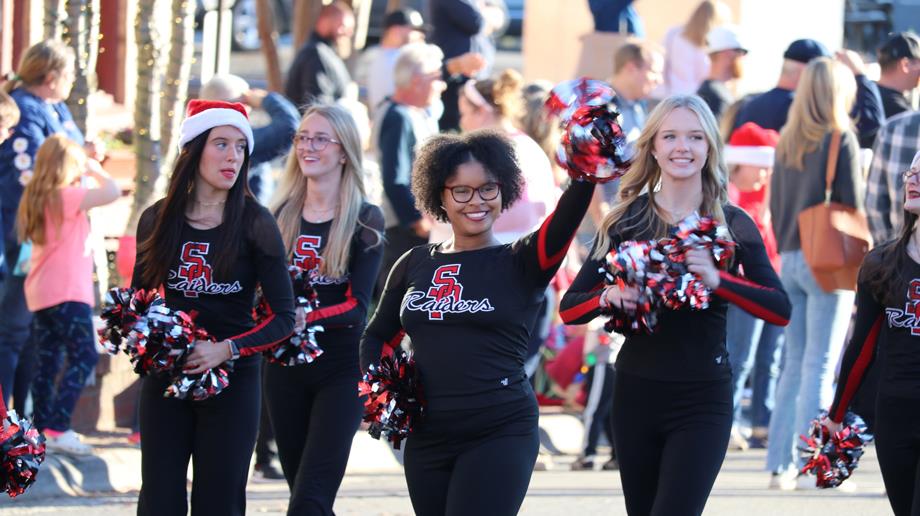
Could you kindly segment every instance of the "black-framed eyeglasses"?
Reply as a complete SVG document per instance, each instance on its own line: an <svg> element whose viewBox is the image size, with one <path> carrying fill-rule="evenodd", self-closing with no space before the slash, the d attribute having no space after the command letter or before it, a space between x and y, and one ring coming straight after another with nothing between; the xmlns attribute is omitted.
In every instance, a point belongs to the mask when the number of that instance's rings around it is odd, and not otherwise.
<svg viewBox="0 0 920 516"><path fill-rule="evenodd" d="M465 185L460 185L449 187L445 186L444 189L449 190L454 201L461 203L466 203L472 200L474 192L477 192L481 199L485 201L495 200L501 192L501 183L495 182L489 182L475 188Z"/></svg>
<svg viewBox="0 0 920 516"><path fill-rule="evenodd" d="M311 149L317 151L322 151L331 143L340 144L341 142L335 139L325 135L308 136L304 133L296 133L292 139L294 146L303 146L309 144Z"/></svg>
<svg viewBox="0 0 920 516"><path fill-rule="evenodd" d="M907 170L902 173L902 179L905 184L909 179L916 176L920 173L920 168L912 168Z"/></svg>

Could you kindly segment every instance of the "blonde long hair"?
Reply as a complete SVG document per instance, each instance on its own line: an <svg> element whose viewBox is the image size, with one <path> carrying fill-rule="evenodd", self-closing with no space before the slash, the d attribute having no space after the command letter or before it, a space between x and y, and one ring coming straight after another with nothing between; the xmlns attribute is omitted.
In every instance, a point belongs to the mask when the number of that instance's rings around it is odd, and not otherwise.
<svg viewBox="0 0 920 516"><path fill-rule="evenodd" d="M635 145L635 154L630 168L620 181L618 202L604 218L598 230L594 258L602 258L608 251L611 244L610 231L622 221L632 205L644 191L648 193L649 201L642 214L626 227L617 227L617 231L626 231L638 228L651 228L656 239L667 236L668 225L665 221L666 214L662 213L655 202L656 190L661 178L661 169L652 154L655 138L665 118L676 109L685 108L695 113L703 128L709 148L706 162L701 172L703 198L700 208L700 213L712 216L721 223L726 223L722 206L728 202L727 187L727 173L722 154L722 146L717 123L710 109L700 98L694 95L671 95L657 105L650 115Z"/></svg>
<svg viewBox="0 0 920 516"><path fill-rule="evenodd" d="M321 116L330 123L346 157L343 167L337 205L335 209L327 242L324 248L320 274L337 279L347 274L350 257L351 243L358 225L377 234L379 244L382 240L382 235L362 223L359 219L361 207L366 200L360 138L354 119L343 107L326 104L315 104L308 107L300 122L312 115ZM293 255L294 247L301 230L302 212L307 193L307 178L301 173L296 147L290 151L282 178L271 203L271 210L276 216L289 258Z"/></svg>
<svg viewBox="0 0 920 516"><path fill-rule="evenodd" d="M17 213L17 234L20 241L30 240L37 245L45 245L47 234L45 223L46 209L57 226L62 222L62 202L60 189L74 182L82 173L86 165L86 155L81 146L61 135L56 134L47 138L37 151L32 178L25 187Z"/></svg>
<svg viewBox="0 0 920 516"><path fill-rule="evenodd" d="M842 64L828 57L821 57L812 60L803 72L795 93L787 121L781 130L776 152L776 161L800 170L804 167L804 155L816 150L827 133L835 131L845 131L851 128L849 112L855 98L856 86L852 73Z"/></svg>
<svg viewBox="0 0 920 516"><path fill-rule="evenodd" d="M708 0L704 0L695 8L685 25L683 29L682 34L687 40L699 47L705 47L707 44L707 36L713 27L720 24L728 22L730 17L730 10L727 5L719 1Z"/></svg>

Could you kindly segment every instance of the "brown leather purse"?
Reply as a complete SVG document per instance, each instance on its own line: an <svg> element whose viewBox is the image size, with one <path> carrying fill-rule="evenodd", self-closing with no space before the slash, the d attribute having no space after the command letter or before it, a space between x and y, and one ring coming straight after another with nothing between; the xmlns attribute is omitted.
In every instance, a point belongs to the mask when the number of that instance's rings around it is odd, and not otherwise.
<svg viewBox="0 0 920 516"><path fill-rule="evenodd" d="M804 257L820 287L826 292L837 290L855 290L859 267L872 245L872 240L865 214L855 208L831 201L831 190L836 171L842 133L835 131L832 136L828 152L825 195L824 202L801 211L798 217L801 247Z"/></svg>

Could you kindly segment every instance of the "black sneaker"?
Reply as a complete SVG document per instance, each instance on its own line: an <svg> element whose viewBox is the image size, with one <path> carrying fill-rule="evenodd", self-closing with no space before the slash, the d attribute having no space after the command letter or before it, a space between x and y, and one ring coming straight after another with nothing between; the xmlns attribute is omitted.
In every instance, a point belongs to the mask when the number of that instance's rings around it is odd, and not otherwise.
<svg viewBox="0 0 920 516"><path fill-rule="evenodd" d="M582 457L577 458L571 465L571 471L591 471L594 467L594 463L592 459Z"/></svg>
<svg viewBox="0 0 920 516"><path fill-rule="evenodd" d="M611 471L618 470L619 468L616 458L612 458L603 464L601 469L605 471Z"/></svg>
<svg viewBox="0 0 920 516"><path fill-rule="evenodd" d="M254 470L254 479L271 480L282 480L285 478L282 472L272 464L256 464Z"/></svg>

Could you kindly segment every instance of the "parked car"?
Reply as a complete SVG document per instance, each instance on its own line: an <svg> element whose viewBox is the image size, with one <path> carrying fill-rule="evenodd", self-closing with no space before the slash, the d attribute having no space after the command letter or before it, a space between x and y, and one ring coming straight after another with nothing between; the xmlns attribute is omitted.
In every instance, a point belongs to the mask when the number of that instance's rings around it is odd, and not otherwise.
<svg viewBox="0 0 920 516"><path fill-rule="evenodd" d="M256 50L261 47L258 32L258 20L256 12L256 0L225 0L231 3L232 23L232 40L233 49L247 51ZM292 0L270 0L272 4L275 26L279 34L287 34L291 31ZM207 8L216 9L218 4L219 0L196 0L197 4L195 16L196 30L201 30L205 13Z"/></svg>

